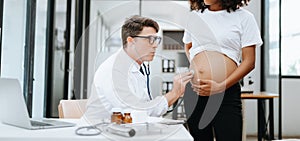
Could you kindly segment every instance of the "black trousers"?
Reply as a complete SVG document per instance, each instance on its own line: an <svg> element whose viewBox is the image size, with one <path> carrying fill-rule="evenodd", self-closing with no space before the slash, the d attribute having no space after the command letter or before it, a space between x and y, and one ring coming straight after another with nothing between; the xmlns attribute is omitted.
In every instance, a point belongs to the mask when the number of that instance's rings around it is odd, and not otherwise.
<svg viewBox="0 0 300 141"><path fill-rule="evenodd" d="M240 98L241 93L241 89L239 83L237 83L231 87L226 90L225 93L216 94L209 97L205 96L199 96L194 110L191 115L188 119L188 126L191 134L194 138L195 141L213 141L214 136L217 141L242 141L242 111L241 96ZM217 109L215 113L216 113L205 128L200 129L199 124L201 118L206 107L209 98L221 99L222 103L221 102L220 108ZM223 96L223 101L222 99Z"/></svg>

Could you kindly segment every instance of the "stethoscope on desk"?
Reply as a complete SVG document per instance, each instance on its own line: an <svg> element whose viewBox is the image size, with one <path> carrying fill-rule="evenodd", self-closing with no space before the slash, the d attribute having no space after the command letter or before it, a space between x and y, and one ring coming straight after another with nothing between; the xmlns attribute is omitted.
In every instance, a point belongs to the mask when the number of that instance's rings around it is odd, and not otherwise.
<svg viewBox="0 0 300 141"><path fill-rule="evenodd" d="M104 131L109 133L114 134L121 136L128 137L133 137L136 133L135 129L131 127L127 127L123 124L124 125L117 124L113 122L114 123L106 122L102 122L94 125L89 126L85 126L79 127L75 130L75 134L77 135L84 136L93 136L101 134Z"/></svg>
<svg viewBox="0 0 300 141"><path fill-rule="evenodd" d="M75 134L77 135L84 136L93 136L100 135L103 131L106 132L113 134L114 134L125 137L132 137L136 135L136 129L133 127L139 127L143 126L148 132L150 126L156 127L160 127L156 125L170 125L183 124L186 122L184 121L180 121L176 120L172 121L173 120L167 121L169 120L165 121L161 121L156 123L142 122L144 123L136 123L128 124L128 126L125 124L119 124L113 123L103 122L93 125L87 126L83 126L79 127L75 130Z"/></svg>
<svg viewBox="0 0 300 141"><path fill-rule="evenodd" d="M150 82L149 78L150 72L150 67L148 62L147 67L143 62L143 68L144 66L145 73L147 77L147 89L148 95L150 100L152 100L152 97L150 91ZM176 109L180 104L181 106L181 104L183 101L183 97L180 99L181 100L177 102L175 106L172 106L174 107L166 112L169 113L173 111L175 110L173 109ZM141 71L142 74L144 74L144 71Z"/></svg>
<svg viewBox="0 0 300 141"><path fill-rule="evenodd" d="M75 134L77 135L84 136L91 136L100 135L102 132L102 130L100 126L108 125L110 123L106 122L102 122L94 125L89 126L85 126L79 127L75 130Z"/></svg>

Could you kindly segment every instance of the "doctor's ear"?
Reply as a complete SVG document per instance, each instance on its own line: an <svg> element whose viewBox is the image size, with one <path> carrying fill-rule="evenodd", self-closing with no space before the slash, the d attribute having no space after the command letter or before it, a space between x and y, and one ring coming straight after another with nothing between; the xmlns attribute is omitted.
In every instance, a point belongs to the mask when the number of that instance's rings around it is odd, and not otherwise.
<svg viewBox="0 0 300 141"><path fill-rule="evenodd" d="M127 36L127 43L129 43L133 44L135 41L133 40L135 39L129 36L128 38Z"/></svg>

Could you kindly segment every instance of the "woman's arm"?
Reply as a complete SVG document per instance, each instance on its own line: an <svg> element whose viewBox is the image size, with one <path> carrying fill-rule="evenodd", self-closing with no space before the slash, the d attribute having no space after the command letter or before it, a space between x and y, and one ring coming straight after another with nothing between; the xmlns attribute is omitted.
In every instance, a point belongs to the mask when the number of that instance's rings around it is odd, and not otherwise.
<svg viewBox="0 0 300 141"><path fill-rule="evenodd" d="M192 46L192 42L189 42L191 43L185 44L185 52L188 59L190 62L190 55L189 51Z"/></svg>
<svg viewBox="0 0 300 141"><path fill-rule="evenodd" d="M221 85L225 85L227 89L236 83L251 71L255 68L255 45L251 45L253 46L244 47L242 50L242 61L241 63L235 71L226 79L221 83L225 83Z"/></svg>

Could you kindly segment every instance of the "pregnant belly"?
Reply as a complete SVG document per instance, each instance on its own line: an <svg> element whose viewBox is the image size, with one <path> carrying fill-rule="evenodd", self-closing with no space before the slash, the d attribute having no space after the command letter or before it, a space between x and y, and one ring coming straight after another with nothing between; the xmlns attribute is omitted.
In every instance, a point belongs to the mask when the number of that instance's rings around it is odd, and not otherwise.
<svg viewBox="0 0 300 141"><path fill-rule="evenodd" d="M237 67L237 64L231 59L225 55L218 52L210 51L205 51L198 53L191 61L190 65L190 69L194 70L194 76L192 80L192 83L196 83L198 78L199 79L206 79L213 80L217 82L221 82L227 78Z"/></svg>

